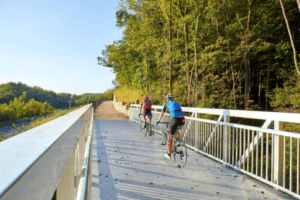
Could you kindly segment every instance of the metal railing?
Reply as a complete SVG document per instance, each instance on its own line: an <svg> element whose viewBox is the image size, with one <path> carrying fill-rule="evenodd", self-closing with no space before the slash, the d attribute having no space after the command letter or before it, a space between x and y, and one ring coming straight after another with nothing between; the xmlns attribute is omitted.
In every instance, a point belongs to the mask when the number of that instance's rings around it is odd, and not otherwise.
<svg viewBox="0 0 300 200"><path fill-rule="evenodd" d="M88 160L88 154L93 123L93 108L91 103L68 114L11 138L0 143L0 199L31 199L73 199L84 199L84 194L86 191L86 180Z"/></svg>
<svg viewBox="0 0 300 200"><path fill-rule="evenodd" d="M291 195L297 198L300 198L299 164L300 160L299 154L300 143L299 145L300 134L280 130L279 126L281 122L285 122L300 124L300 114L292 113L265 112L253 111L196 108L183 107L182 109L186 115L186 123L182 129L181 134L189 148L220 162L236 170L246 174L275 188ZM130 106L129 120L135 120L141 106L135 104ZM163 106L152 106L153 124L157 121L159 114L158 110ZM262 126L248 125L242 122L252 121L256 123L261 122ZM166 113L162 121L169 121L170 115Z"/></svg>

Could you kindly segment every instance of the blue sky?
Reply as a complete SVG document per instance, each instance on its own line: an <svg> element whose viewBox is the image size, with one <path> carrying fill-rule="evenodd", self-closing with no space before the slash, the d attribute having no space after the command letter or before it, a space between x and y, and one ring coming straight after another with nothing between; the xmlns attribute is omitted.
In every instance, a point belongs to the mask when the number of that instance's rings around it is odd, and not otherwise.
<svg viewBox="0 0 300 200"><path fill-rule="evenodd" d="M122 38L122 30L116 27L116 19L115 15L119 0L81 0L77 1L61 0L32 0L26 1L18 0L2 1L0 3L0 84L11 82L21 82L31 86L38 86L46 90L51 90L58 93L62 92L75 94L92 93L101 93L113 87L112 82L115 77L112 69L97 65L97 58L105 48L105 45L112 44L113 40L118 40Z"/></svg>

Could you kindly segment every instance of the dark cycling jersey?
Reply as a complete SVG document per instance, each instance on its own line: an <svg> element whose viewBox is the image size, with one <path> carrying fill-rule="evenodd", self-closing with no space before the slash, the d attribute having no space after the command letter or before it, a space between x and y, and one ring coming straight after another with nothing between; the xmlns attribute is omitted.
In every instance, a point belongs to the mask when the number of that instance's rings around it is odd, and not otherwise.
<svg viewBox="0 0 300 200"><path fill-rule="evenodd" d="M181 116L184 116L184 113L183 113L181 108L179 104L180 103L178 103L174 101L170 101L166 103L165 103L163 107L162 112L165 112L167 110L171 113L171 117L174 118Z"/></svg>

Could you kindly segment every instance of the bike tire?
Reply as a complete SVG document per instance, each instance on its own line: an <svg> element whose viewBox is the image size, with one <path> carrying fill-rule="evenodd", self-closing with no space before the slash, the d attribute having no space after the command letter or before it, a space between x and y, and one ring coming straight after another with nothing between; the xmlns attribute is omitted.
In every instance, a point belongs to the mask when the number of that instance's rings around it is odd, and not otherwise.
<svg viewBox="0 0 300 200"><path fill-rule="evenodd" d="M142 122L140 124L140 134L145 134L143 133L144 129L143 131L143 126L144 126Z"/></svg>
<svg viewBox="0 0 300 200"><path fill-rule="evenodd" d="M147 124L145 130L146 128L144 135L145 136L147 136L148 133L148 136L150 132L149 128L149 124Z"/></svg>
<svg viewBox="0 0 300 200"><path fill-rule="evenodd" d="M179 140L176 140L174 146L175 144L175 146L174 150L175 149L173 153L174 157L175 162L176 160L177 166L178 168L182 168L186 165L187 159L187 148L185 143L181 139L177 139Z"/></svg>
<svg viewBox="0 0 300 200"><path fill-rule="evenodd" d="M155 131L154 130L154 126L151 124L150 123L149 130L150 128L149 135L150 137L153 141L154 139ZM150 132L152 135L150 136Z"/></svg>

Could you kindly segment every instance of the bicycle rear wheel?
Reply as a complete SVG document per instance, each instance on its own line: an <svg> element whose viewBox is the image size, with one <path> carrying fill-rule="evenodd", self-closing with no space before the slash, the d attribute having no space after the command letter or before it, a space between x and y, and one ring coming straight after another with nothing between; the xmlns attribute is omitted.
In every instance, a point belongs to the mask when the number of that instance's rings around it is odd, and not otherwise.
<svg viewBox="0 0 300 200"><path fill-rule="evenodd" d="M177 139L179 140L175 141L175 151L173 152L174 158L176 162L178 167L181 168L182 168L186 165L187 159L187 149L185 144L181 139Z"/></svg>

